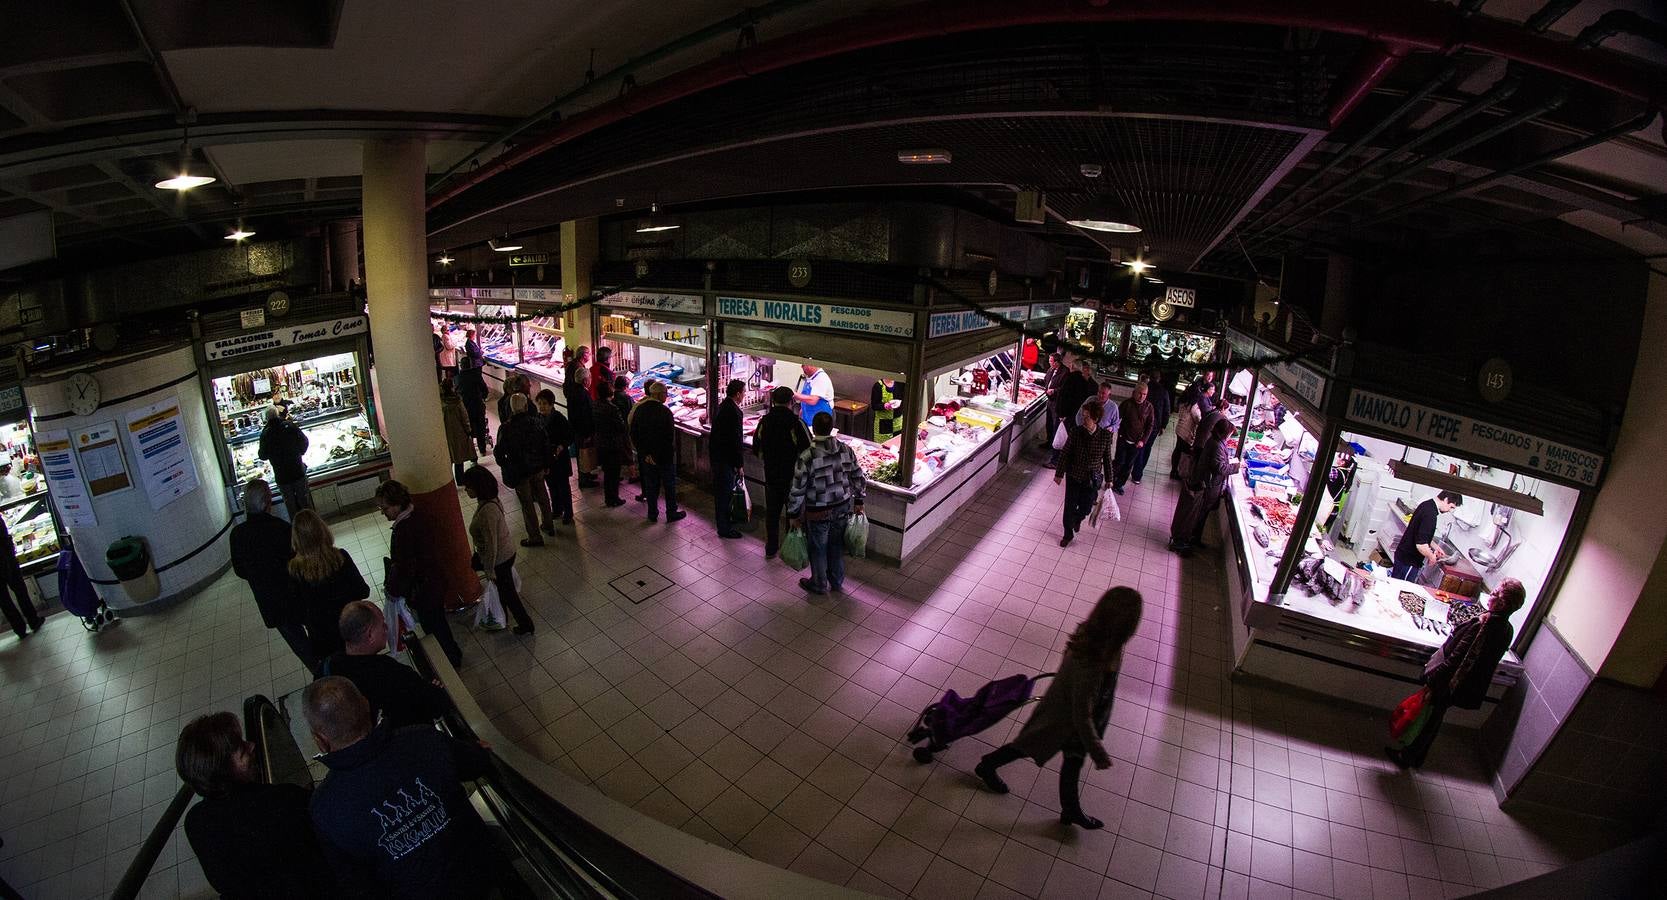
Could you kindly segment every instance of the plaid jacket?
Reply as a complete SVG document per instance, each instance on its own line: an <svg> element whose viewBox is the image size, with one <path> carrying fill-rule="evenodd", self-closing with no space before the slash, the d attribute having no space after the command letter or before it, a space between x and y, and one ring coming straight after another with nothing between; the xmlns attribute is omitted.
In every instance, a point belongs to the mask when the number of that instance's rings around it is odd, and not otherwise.
<svg viewBox="0 0 1667 900"><path fill-rule="evenodd" d="M798 515L804 508L818 509L834 506L848 500L861 501L865 495L865 477L852 450L832 435L813 438L810 447L798 456L786 510L788 515Z"/></svg>
<svg viewBox="0 0 1667 900"><path fill-rule="evenodd" d="M1103 428L1096 429L1091 435L1084 426L1076 425L1069 433L1066 444L1060 453L1056 467L1058 473L1080 482L1089 482L1096 468L1100 469L1106 482L1112 481L1113 457L1113 431Z"/></svg>

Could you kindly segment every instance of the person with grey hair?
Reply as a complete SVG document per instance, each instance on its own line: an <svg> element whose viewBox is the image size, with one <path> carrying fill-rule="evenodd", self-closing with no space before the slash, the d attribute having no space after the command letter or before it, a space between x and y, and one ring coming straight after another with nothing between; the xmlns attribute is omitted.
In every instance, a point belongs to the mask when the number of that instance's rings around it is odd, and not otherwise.
<svg viewBox="0 0 1667 900"><path fill-rule="evenodd" d="M482 777L491 769L491 757L480 744L459 740L432 728L378 725L366 697L346 677L330 676L315 681L304 690L303 713L328 773L313 795L309 811L320 845L344 895L395 898L448 898L489 897L509 876L511 869L472 804L462 782Z"/></svg>
<svg viewBox="0 0 1667 900"><path fill-rule="evenodd" d="M387 646L386 616L374 601L358 600L343 607L339 619L339 633L345 648L324 661L320 675L346 677L364 694L374 714L391 728L429 724L444 714L448 703L437 682L424 680L415 670L382 652Z"/></svg>
<svg viewBox="0 0 1667 900"><path fill-rule="evenodd" d="M302 510L313 508L304 456L310 445L310 441L301 429L288 416L289 400L275 400L266 413L266 423L259 438L258 457L270 463L277 486L290 519Z"/></svg>
<svg viewBox="0 0 1667 900"><path fill-rule="evenodd" d="M648 507L647 521L658 522L659 496L664 493L667 523L675 523L687 515L679 506L676 494L676 435L673 415L665 403L668 393L664 383L650 379L645 388L646 398L633 410L628 427L631 443L638 454L642 484Z"/></svg>
<svg viewBox="0 0 1667 900"><path fill-rule="evenodd" d="M231 561L235 573L248 583L266 627L276 630L309 671L316 671L316 662L311 651L311 639L303 623L303 611L293 596L287 565L293 556L291 524L273 514L273 500L268 482L255 478L246 484L243 495L246 518L232 529L230 536Z"/></svg>

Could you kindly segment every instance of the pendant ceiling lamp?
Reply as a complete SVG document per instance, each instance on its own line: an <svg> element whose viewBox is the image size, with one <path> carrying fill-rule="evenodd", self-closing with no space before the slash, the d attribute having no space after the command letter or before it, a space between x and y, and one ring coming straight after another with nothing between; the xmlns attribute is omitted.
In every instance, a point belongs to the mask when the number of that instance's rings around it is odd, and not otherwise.
<svg viewBox="0 0 1667 900"><path fill-rule="evenodd" d="M154 186L159 189L183 192L198 187L213 183L217 180L213 176L193 175L188 171L191 154L189 140L189 125L195 116L195 110L187 110L183 124L183 129L179 168L177 174L156 182Z"/></svg>
<svg viewBox="0 0 1667 900"><path fill-rule="evenodd" d="M496 238L490 238L488 242L490 247L495 251L500 252L511 252L523 249L523 245L517 241L513 240L507 232L501 236Z"/></svg>
<svg viewBox="0 0 1667 900"><path fill-rule="evenodd" d="M1067 224L1087 230L1111 233L1137 233L1143 230L1136 222L1132 210L1108 195L1096 195L1081 207L1076 216L1067 220Z"/></svg>
<svg viewBox="0 0 1667 900"><path fill-rule="evenodd" d="M656 200L651 206L651 211L649 216L638 221L635 231L637 233L653 233L674 230L681 227L680 223L674 219L660 215Z"/></svg>

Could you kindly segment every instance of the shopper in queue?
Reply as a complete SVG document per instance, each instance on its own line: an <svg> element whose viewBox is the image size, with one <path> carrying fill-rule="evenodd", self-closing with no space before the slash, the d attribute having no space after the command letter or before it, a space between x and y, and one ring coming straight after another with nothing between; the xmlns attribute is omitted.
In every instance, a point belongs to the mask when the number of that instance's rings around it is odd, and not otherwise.
<svg viewBox="0 0 1667 900"><path fill-rule="evenodd" d="M792 408L793 392L789 387L779 386L771 391L769 408L756 425L753 437L753 452L762 459L765 476L765 559L773 559L779 551L782 514L786 507L798 458L811 444L810 434Z"/></svg>
<svg viewBox="0 0 1667 900"><path fill-rule="evenodd" d="M613 353L613 348L603 344L596 349L595 358L591 371L592 381L593 399L595 399L596 385L606 384L612 387L616 376L611 364Z"/></svg>
<svg viewBox="0 0 1667 900"><path fill-rule="evenodd" d="M550 461L546 471L546 483L551 499L553 517L558 517L562 524L573 525L574 511L571 482L572 474L571 448L574 442L574 431L567 417L555 408L555 395L550 389L543 389L537 394L536 403L550 449Z"/></svg>
<svg viewBox="0 0 1667 900"><path fill-rule="evenodd" d="M337 625L341 611L348 603L369 597L370 589L350 555L334 545L332 532L314 510L304 510L295 520L292 532L293 556L287 564L296 606L301 610L306 622L315 672L318 663L343 649Z"/></svg>
<svg viewBox="0 0 1667 900"><path fill-rule="evenodd" d="M14 632L20 639L26 637L30 628L37 634L45 623L31 601L23 578L21 566L17 558L15 545L4 522L0 520L0 607ZM13 597L17 600L14 606Z"/></svg>
<svg viewBox="0 0 1667 900"><path fill-rule="evenodd" d="M294 601L287 563L293 557L291 524L273 514L270 486L264 479L253 479L245 485L243 496L246 519L232 528L229 539L232 566L236 575L247 582L265 626L276 631L309 671L315 670L316 662L301 612Z"/></svg>
<svg viewBox="0 0 1667 900"><path fill-rule="evenodd" d="M712 473L715 502L715 524L718 537L737 540L744 535L736 528L731 516L732 495L737 493L739 481L744 478L744 440L740 400L745 391L745 381L733 379L726 384L725 397L714 416L709 449L709 460Z"/></svg>
<svg viewBox="0 0 1667 900"><path fill-rule="evenodd" d="M605 506L612 508L625 505L625 501L619 496L622 469L629 445L625 420L618 407L612 400L614 396L612 386L604 386L592 410L592 427L595 454L602 471L602 482Z"/></svg>
<svg viewBox="0 0 1667 900"><path fill-rule="evenodd" d="M1167 427L1172 411L1174 396L1170 389L1167 378L1162 370L1155 369L1148 373L1146 381L1149 391L1148 401L1153 409L1153 423L1149 435L1137 454L1133 463L1131 479L1135 485L1142 482L1146 466L1157 441Z"/></svg>
<svg viewBox="0 0 1667 900"><path fill-rule="evenodd" d="M1094 399L1098 400L1102 410L1098 418L1099 429L1115 434L1120 428L1120 415L1118 405L1111 401L1112 382L1103 380L1098 386ZM1087 418L1084 406L1080 404L1070 425L1083 425Z"/></svg>
<svg viewBox="0 0 1667 900"><path fill-rule="evenodd" d="M346 677L358 688L370 704L372 713L391 728L429 724L447 712L447 698L437 681L424 680L415 670L383 652L388 646L385 614L374 601L358 600L345 606L338 621L338 631L345 648L324 661L319 675Z"/></svg>
<svg viewBox="0 0 1667 900"><path fill-rule="evenodd" d="M434 636L455 668L462 667L462 653L451 630L444 608L444 572L441 562L429 548L427 539L428 523L417 515L409 489L399 481L390 479L378 486L375 499L381 512L392 525L389 554L385 561L384 587L389 595L403 599L425 632Z"/></svg>
<svg viewBox="0 0 1667 900"><path fill-rule="evenodd" d="M531 380L525 373L511 372L504 380L502 393L498 401L497 410L500 429L514 414L511 404L514 395L529 395Z"/></svg>
<svg viewBox="0 0 1667 900"><path fill-rule="evenodd" d="M1187 477L1182 480L1182 489L1172 516L1168 549L1186 555L1197 545L1209 515L1225 491L1228 478L1239 469L1240 463L1233 458L1228 442L1233 432L1232 423L1224 417L1215 420L1211 432L1202 438L1203 444L1194 456Z"/></svg>
<svg viewBox="0 0 1667 900"><path fill-rule="evenodd" d="M638 470L629 438L629 429L630 417L635 405L629 394L629 379L623 375L616 375L613 380L613 389L611 401L619 412L621 419L626 425L627 438L622 458L622 477L625 482L634 484L640 481ZM640 502L645 498L640 496L636 499Z"/></svg>
<svg viewBox="0 0 1667 900"><path fill-rule="evenodd" d="M310 445L308 437L288 416L290 401L279 399L267 408L264 428L258 442L258 457L270 464L287 512L292 523L300 510L312 508L306 465L303 458Z"/></svg>
<svg viewBox="0 0 1667 900"><path fill-rule="evenodd" d="M432 900L489 897L512 869L472 805L462 782L483 777L491 768L490 755L477 743L462 741L432 728L378 726L362 693L345 677L325 677L310 684L303 693L303 713L328 773L313 795L309 812L321 849L343 892L349 895Z"/></svg>
<svg viewBox="0 0 1667 900"><path fill-rule="evenodd" d="M1092 758L1096 769L1109 769L1113 762L1102 741L1112 710L1124 647L1139 625L1144 600L1134 588L1116 586L1104 593L1087 618L1077 626L1067 641L1064 654L1045 693L1014 740L982 758L974 771L988 789L1002 795L1010 789L997 773L1001 766L1028 757L1041 768L1056 754L1063 754L1058 792L1062 823L1091 830L1103 828L1104 822L1085 813L1080 802L1080 774L1085 758Z"/></svg>
<svg viewBox="0 0 1667 900"><path fill-rule="evenodd" d="M671 524L684 518L687 513L679 508L676 493L677 464L675 450L675 428L673 415L666 405L667 389L665 383L656 380L648 382L645 400L631 414L630 439L639 459L640 474L648 508L647 520L651 523L658 521L659 497L664 494L666 509L666 521Z"/></svg>
<svg viewBox="0 0 1667 900"><path fill-rule="evenodd" d="M184 832L210 886L219 897L258 900L336 897L331 872L317 841L309 811L309 791L293 783L264 783L255 756L255 746L245 738L236 714L226 711L194 718L182 730L176 743L175 764L179 778L201 798L184 816Z"/></svg>
<svg viewBox="0 0 1667 900"><path fill-rule="evenodd" d="M1093 374L1092 361L1084 359L1074 366L1069 366L1060 378L1058 386L1055 390L1056 430L1053 434L1052 443L1062 445L1057 429L1062 426L1067 436L1074 420L1083 402L1095 395L1098 389ZM1056 465L1060 451L1056 446L1049 457L1049 467Z"/></svg>
<svg viewBox="0 0 1667 900"><path fill-rule="evenodd" d="M519 542L525 547L540 547L545 545L544 536L555 534L552 509L546 482L547 467L550 459L550 449L543 423L535 413L531 402L525 393L518 392L509 396L510 416L500 426L494 453L506 485L516 491L528 537Z"/></svg>
<svg viewBox="0 0 1667 900"><path fill-rule="evenodd" d="M459 399L467 414L468 433L474 442L479 454L486 453L490 438L485 401L489 394L481 367L463 364L468 358L466 354L460 361L460 367L455 381ZM471 329L471 342L473 333Z"/></svg>
<svg viewBox="0 0 1667 900"><path fill-rule="evenodd" d="M588 368L570 365L571 379L562 386L567 406L567 416L572 427L578 465L578 488L596 487L594 472L596 450L594 444L595 418L589 384L590 374Z"/></svg>
<svg viewBox="0 0 1667 900"><path fill-rule="evenodd" d="M1040 383L1040 387L1045 396L1046 424L1042 445L1046 448L1051 448L1051 441L1059 422L1056 393L1066 374L1061 354L1056 351L1049 354L1049 366Z"/></svg>
<svg viewBox="0 0 1667 900"><path fill-rule="evenodd" d="M1111 483L1113 492L1120 495L1132 472L1138 456L1151 440L1156 428L1155 410L1148 400L1148 386L1144 381L1135 385L1133 395L1120 404L1119 411L1121 426L1117 441L1113 477Z"/></svg>
<svg viewBox="0 0 1667 900"><path fill-rule="evenodd" d="M832 435L833 422L831 413L821 412L812 421L812 443L797 459L786 511L790 528L803 523L810 559L811 577L798 580L800 587L813 595L841 591L844 579L844 534L852 515L863 513L866 484L865 476L851 448Z"/></svg>
<svg viewBox="0 0 1667 900"><path fill-rule="evenodd" d="M1068 547L1112 475L1114 432L1100 426L1104 406L1098 398L1090 398L1081 405L1079 422L1074 424L1060 453L1056 466L1055 483L1065 482L1066 490L1063 515L1063 535L1060 547Z"/></svg>
<svg viewBox="0 0 1667 900"><path fill-rule="evenodd" d="M1439 515L1451 512L1463 503L1463 495L1454 491L1442 490L1433 498L1425 500L1416 507L1396 547L1390 572L1390 577L1410 581L1417 581L1425 567L1440 565L1445 557L1435 541Z"/></svg>
<svg viewBox="0 0 1667 900"><path fill-rule="evenodd" d="M477 500L477 506L468 528L476 553L477 568L485 572L495 585L504 608L515 619L514 634L529 635L534 632L534 625L521 601L515 580L516 553L509 527L499 497L499 483L488 469L476 465L465 472L464 489L470 498Z"/></svg>
<svg viewBox="0 0 1667 900"><path fill-rule="evenodd" d="M448 379L441 382L441 409L449 456L453 469L453 481L460 483L462 474L467 464L473 462L478 458L470 431L469 416L464 404L452 381Z"/></svg>
<svg viewBox="0 0 1667 900"><path fill-rule="evenodd" d="M1198 428L1206 411L1203 401L1213 397L1215 388L1213 383L1204 383L1201 388L1198 382L1193 382L1181 396L1176 423L1176 442L1171 456L1170 479L1181 478L1180 464L1182 459L1190 456L1194 447Z"/></svg>
<svg viewBox="0 0 1667 900"><path fill-rule="evenodd" d="M1514 633L1509 617L1522 607L1526 597L1525 587L1516 578L1504 578L1490 597L1488 611L1458 626L1425 666L1424 681L1427 691L1428 718L1412 741L1404 747L1389 747L1385 749L1390 759L1400 768L1421 768L1447 711L1453 707L1470 710L1479 709L1485 700L1499 662L1510 646Z"/></svg>

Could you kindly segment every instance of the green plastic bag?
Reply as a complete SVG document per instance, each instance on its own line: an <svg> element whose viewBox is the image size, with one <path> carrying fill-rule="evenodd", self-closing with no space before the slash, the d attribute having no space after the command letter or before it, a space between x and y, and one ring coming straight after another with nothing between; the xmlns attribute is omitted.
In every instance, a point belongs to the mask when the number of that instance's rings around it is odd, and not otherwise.
<svg viewBox="0 0 1667 900"><path fill-rule="evenodd" d="M804 531L798 527L789 528L783 540L779 553L781 560L796 570L803 570L809 566L809 557L807 541Z"/></svg>
<svg viewBox="0 0 1667 900"><path fill-rule="evenodd" d="M844 534L844 540L846 555L856 558L862 558L866 556L866 546L869 524L865 514L859 513L849 518Z"/></svg>

